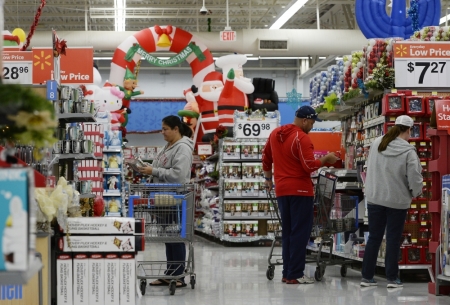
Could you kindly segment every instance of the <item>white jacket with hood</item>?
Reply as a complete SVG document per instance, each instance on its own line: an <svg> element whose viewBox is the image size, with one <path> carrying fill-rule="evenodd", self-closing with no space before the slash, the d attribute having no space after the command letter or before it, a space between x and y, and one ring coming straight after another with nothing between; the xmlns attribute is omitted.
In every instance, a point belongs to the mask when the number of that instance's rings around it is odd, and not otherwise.
<svg viewBox="0 0 450 305"><path fill-rule="evenodd" d="M374 204L397 209L409 209L413 197L419 196L422 192L423 185L422 168L417 154L415 148L406 141L398 137L389 143L385 151L378 152L379 145L383 137L379 137L371 145L369 154L366 180L365 187L365 195L369 204Z"/></svg>
<svg viewBox="0 0 450 305"><path fill-rule="evenodd" d="M193 154L194 142L189 138L184 136L170 147L165 146L163 150L157 155L152 164L153 169L152 173L153 179L153 183L180 183L182 184L189 183L191 176L191 168L193 160Z"/></svg>

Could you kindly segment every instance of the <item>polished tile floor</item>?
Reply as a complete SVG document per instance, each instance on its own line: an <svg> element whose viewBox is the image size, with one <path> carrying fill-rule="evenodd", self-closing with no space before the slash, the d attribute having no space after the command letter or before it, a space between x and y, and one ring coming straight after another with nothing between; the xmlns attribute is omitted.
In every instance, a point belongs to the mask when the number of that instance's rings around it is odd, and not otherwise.
<svg viewBox="0 0 450 305"><path fill-rule="evenodd" d="M176 290L175 295L171 296L167 287L148 287L145 296L138 300L136 304L169 305L199 305L203 304L220 305L261 305L265 304L274 305L304 304L325 305L329 304L338 305L358 304L371 305L405 304L414 305L450 304L450 296L436 296L427 293L427 282L405 282L404 288L387 290L386 281L383 277L376 277L379 287L360 288L360 272L349 268L345 278L340 277L340 266L327 266L323 281L308 285L287 285L281 282L281 266L275 270L275 278L270 282L266 277L269 247L226 247L196 236L194 244L195 250L195 270L197 277L197 283L193 291L190 286ZM165 260L163 244L147 244L143 259L148 261ZM307 275L313 277L315 269L315 264L308 264L306 271Z"/></svg>

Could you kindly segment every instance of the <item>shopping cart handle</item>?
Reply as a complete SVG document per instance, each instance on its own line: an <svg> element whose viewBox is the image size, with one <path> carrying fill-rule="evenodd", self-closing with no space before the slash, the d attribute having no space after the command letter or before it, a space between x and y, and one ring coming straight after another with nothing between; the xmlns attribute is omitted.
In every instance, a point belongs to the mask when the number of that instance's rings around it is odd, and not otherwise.
<svg viewBox="0 0 450 305"><path fill-rule="evenodd" d="M180 184L176 184L162 183L146 183L148 184L144 184L144 186L159 187L181 187L184 185Z"/></svg>

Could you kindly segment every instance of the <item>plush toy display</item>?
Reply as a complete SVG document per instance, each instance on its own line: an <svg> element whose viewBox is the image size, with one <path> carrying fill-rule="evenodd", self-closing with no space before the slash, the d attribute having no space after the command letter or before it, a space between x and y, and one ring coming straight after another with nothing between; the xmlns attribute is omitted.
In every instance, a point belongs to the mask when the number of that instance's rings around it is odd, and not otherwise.
<svg viewBox="0 0 450 305"><path fill-rule="evenodd" d="M130 101L132 97L137 95L144 94L144 91L140 90L141 91L135 91L138 82L135 74L131 72L127 67L126 70L123 82L123 87L118 85L118 87L123 93L124 91L123 104L123 108L127 108L127 113L131 113L130 105Z"/></svg>
<svg viewBox="0 0 450 305"><path fill-rule="evenodd" d="M183 92L187 102L183 110L179 110L178 113L179 116L183 117L183 120L192 130L194 134L195 130L195 129L197 125L197 121L199 117L199 107L196 99L191 89L188 89Z"/></svg>

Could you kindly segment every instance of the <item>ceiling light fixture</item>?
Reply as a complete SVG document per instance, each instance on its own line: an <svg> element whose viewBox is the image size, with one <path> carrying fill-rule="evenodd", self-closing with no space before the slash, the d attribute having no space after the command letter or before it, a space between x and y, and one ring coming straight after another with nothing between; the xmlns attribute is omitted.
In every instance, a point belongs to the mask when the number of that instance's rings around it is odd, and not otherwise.
<svg viewBox="0 0 450 305"><path fill-rule="evenodd" d="M115 31L125 31L126 10L126 0L114 0L115 18Z"/></svg>
<svg viewBox="0 0 450 305"><path fill-rule="evenodd" d="M293 15L297 13L299 9L305 5L308 0L294 0L291 2L292 4L288 9L284 11L280 17L274 22L270 28L271 29L280 29Z"/></svg>

